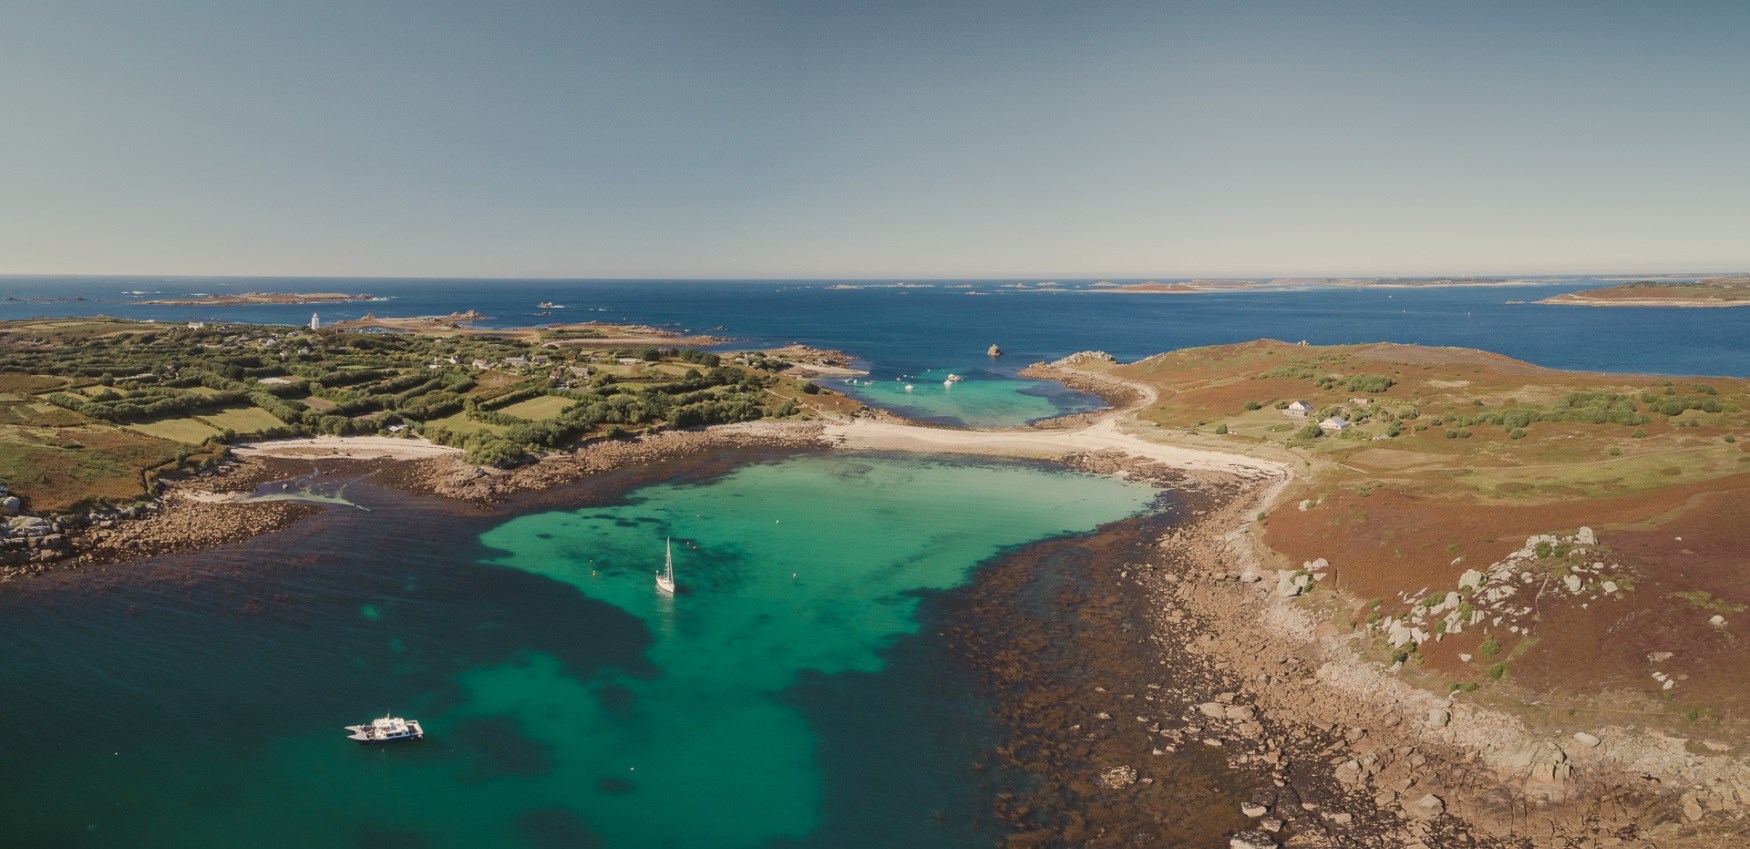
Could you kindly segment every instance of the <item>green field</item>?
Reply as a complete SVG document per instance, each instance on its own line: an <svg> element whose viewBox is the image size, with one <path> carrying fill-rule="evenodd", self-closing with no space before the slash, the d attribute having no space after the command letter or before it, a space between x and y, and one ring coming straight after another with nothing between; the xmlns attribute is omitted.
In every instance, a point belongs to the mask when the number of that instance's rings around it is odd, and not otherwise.
<svg viewBox="0 0 1750 849"><path fill-rule="evenodd" d="M554 418L577 402L570 399L556 396L544 395L508 405L498 410L502 413L520 418L537 421Z"/></svg>
<svg viewBox="0 0 1750 849"><path fill-rule="evenodd" d="M478 432L484 432L501 435L509 429L503 426L476 421L467 417L465 413L460 412L444 418L433 420L427 424L441 427L453 433L466 435Z"/></svg>
<svg viewBox="0 0 1750 849"><path fill-rule="evenodd" d="M266 411L254 406L232 407L215 413L201 415L194 418L220 430L230 429L239 434L247 434L258 433L272 429L285 427L285 423Z"/></svg>
<svg viewBox="0 0 1750 849"><path fill-rule="evenodd" d="M197 445L214 436L219 435L220 431L196 419L186 417L125 425L126 429L163 439L189 444Z"/></svg>

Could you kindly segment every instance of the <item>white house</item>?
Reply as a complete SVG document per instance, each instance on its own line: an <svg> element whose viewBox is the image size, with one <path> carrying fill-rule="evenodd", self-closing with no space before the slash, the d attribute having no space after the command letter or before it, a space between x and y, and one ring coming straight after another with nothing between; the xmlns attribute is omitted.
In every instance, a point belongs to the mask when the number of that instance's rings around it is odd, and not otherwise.
<svg viewBox="0 0 1750 849"><path fill-rule="evenodd" d="M1319 423L1319 427L1326 432L1339 432L1344 431L1352 427L1352 423L1341 417L1337 416L1333 416Z"/></svg>
<svg viewBox="0 0 1750 849"><path fill-rule="evenodd" d="M1313 410L1313 406L1302 400L1295 400L1288 405L1283 411L1285 416L1296 418L1306 418Z"/></svg>

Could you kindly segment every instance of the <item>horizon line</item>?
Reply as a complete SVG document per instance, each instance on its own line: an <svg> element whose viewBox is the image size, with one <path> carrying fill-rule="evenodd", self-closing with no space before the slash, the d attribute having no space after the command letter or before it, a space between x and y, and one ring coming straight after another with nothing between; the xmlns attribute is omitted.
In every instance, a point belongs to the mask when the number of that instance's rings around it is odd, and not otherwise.
<svg viewBox="0 0 1750 849"><path fill-rule="evenodd" d="M1399 274L1276 274L1083 275L879 275L771 276L590 276L522 275L492 276L366 274L284 274L262 273L235 274L123 273L24 273L0 272L0 280L37 279L61 280L154 278L208 280L318 280L457 281L648 282L758 282L991 281L1097 281L1274 280L1383 280L1486 279L1497 280L1584 277L1730 276L1750 274L1750 267L1732 270L1667 269L1663 270L1466 273L1456 272Z"/></svg>

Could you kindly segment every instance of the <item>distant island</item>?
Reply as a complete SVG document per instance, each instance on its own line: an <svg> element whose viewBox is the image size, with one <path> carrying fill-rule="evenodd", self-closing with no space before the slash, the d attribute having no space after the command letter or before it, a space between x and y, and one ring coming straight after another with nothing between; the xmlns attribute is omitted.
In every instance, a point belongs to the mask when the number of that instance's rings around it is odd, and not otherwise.
<svg viewBox="0 0 1750 849"><path fill-rule="evenodd" d="M1387 277L1383 278L1292 278L1254 279L1200 279L1166 282L1152 281L1124 284L1100 281L1081 291L1140 294L1189 294L1274 289L1336 288L1425 288L1467 286L1512 286L1527 285L1534 282L1519 278L1473 277L1444 277L1422 278Z"/></svg>
<svg viewBox="0 0 1750 849"><path fill-rule="evenodd" d="M1539 301L1546 304L1591 306L1618 306L1719 307L1750 306L1750 275L1728 275L1691 280L1650 279L1629 281L1608 287L1558 295Z"/></svg>
<svg viewBox="0 0 1750 849"><path fill-rule="evenodd" d="M215 295L209 294L183 298L159 299L140 302L149 305L180 306L229 306L274 305L327 304L377 301L385 299L366 293L355 294L326 292L320 293L289 293L250 292L234 294Z"/></svg>
<svg viewBox="0 0 1750 849"><path fill-rule="evenodd" d="M356 319L333 322L328 328L338 331L382 331L446 337L486 337L545 344L550 347L608 347L642 345L657 345L675 347L708 347L729 341L719 337L701 334L687 334L650 326L596 322L560 323L542 326L503 328L478 328L473 323L491 318L473 309L441 316L379 317L372 313Z"/></svg>

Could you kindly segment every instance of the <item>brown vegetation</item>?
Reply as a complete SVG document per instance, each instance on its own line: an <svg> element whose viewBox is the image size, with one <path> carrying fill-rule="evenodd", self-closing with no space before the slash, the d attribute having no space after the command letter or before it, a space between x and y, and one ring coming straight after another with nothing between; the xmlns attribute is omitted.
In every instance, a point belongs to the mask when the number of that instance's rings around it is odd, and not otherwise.
<svg viewBox="0 0 1750 849"><path fill-rule="evenodd" d="M1606 568L1574 592L1566 589L1564 561L1553 557L1518 597L1533 610L1520 632L1482 625L1410 644L1405 674L1428 686L1481 687L1479 697L1520 706L1530 717L1575 708L1681 730L1739 735L1750 704L1750 644L1732 636L1750 617L1723 611L1750 602L1750 566L1740 556L1750 545L1738 516L1750 515L1750 380L1561 373L1481 351L1390 345L1314 347L1264 341L1181 351L1103 370L1156 387L1161 400L1138 414L1144 423L1219 438L1228 449L1281 454L1285 448L1305 461L1303 474L1268 515L1262 540L1287 570L1325 557L1340 603L1326 611L1340 629L1371 634L1385 658L1384 625L1453 590L1466 569L1486 571L1537 535L1595 530ZM1355 423L1348 431L1310 436L1307 429L1332 414ZM1304 399L1314 410L1307 418L1290 418L1278 406ZM1601 592L1601 577L1617 590Z"/></svg>

